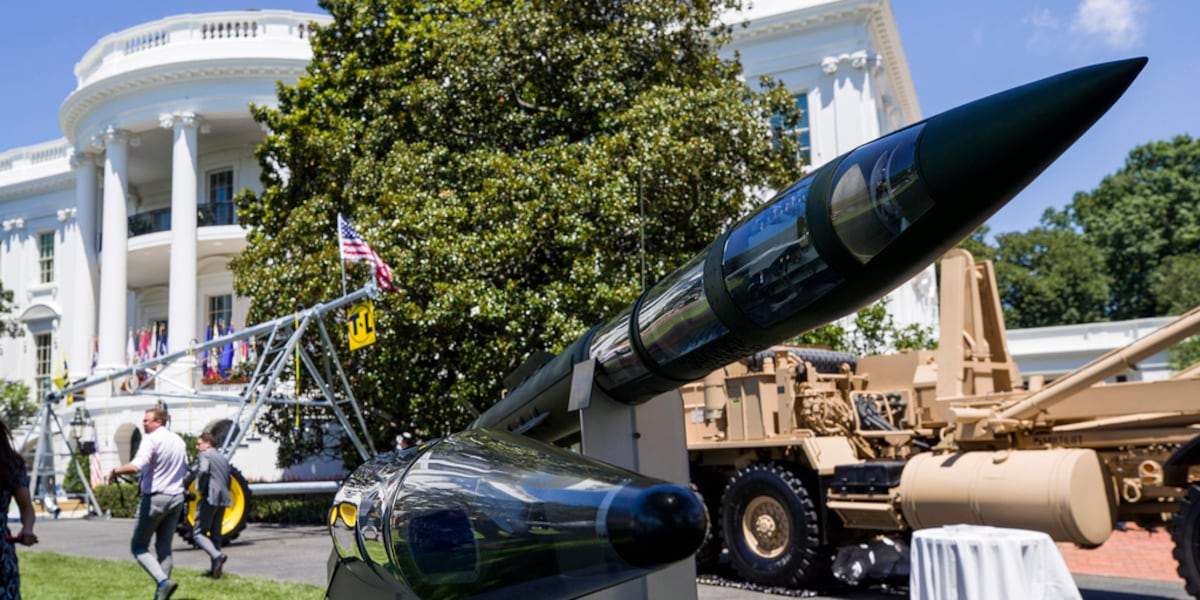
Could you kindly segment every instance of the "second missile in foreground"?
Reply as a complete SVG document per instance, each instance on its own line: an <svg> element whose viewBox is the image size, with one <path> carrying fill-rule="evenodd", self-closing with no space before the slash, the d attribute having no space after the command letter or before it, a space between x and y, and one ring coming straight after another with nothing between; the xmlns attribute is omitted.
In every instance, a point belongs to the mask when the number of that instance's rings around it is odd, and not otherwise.
<svg viewBox="0 0 1200 600"><path fill-rule="evenodd" d="M652 572L689 557L699 548L707 529L707 516L700 498L686 487L647 477L536 441L498 431L473 430L394 453L378 455L354 471L338 492L330 514L330 531L335 547L331 565L330 597L447 599L471 597L512 598L575 598Z"/></svg>
<svg viewBox="0 0 1200 600"><path fill-rule="evenodd" d="M595 360L596 384L614 399L633 405L698 378L714 369L845 315L874 301L921 270L975 229L1036 177L1114 104L1146 64L1144 57L1085 67L1002 92L958 107L864 145L833 160L775 196L720 237L705 251L652 287L619 316L594 328L541 368L480 417L472 427L503 427L546 440L556 440L578 430L578 419L566 412L569 382L574 364Z"/></svg>

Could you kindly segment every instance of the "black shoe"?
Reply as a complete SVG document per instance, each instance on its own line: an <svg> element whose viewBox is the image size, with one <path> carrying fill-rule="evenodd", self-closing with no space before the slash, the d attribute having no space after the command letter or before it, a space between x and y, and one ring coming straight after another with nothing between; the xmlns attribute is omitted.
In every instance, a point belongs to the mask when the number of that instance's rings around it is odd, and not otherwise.
<svg viewBox="0 0 1200 600"><path fill-rule="evenodd" d="M212 578L216 579L220 578L223 567L228 557L222 554L212 561L212 566L210 573Z"/></svg>
<svg viewBox="0 0 1200 600"><path fill-rule="evenodd" d="M177 583L171 580L167 579L163 584L158 587L155 596L155 600L169 600L178 587Z"/></svg>

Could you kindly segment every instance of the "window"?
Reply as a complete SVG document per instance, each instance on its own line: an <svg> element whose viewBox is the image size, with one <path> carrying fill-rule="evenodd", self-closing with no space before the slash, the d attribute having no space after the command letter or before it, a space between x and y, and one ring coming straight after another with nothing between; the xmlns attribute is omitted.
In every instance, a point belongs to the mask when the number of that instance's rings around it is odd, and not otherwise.
<svg viewBox="0 0 1200 600"><path fill-rule="evenodd" d="M35 376L36 384L37 400L40 404L43 400L50 382L51 372L51 335L48 333L34 335L35 348L36 370Z"/></svg>
<svg viewBox="0 0 1200 600"><path fill-rule="evenodd" d="M46 284L54 281L54 266L55 234L51 231L38 234L39 257L40 283Z"/></svg>
<svg viewBox="0 0 1200 600"><path fill-rule="evenodd" d="M801 110L801 117L794 127L785 129L782 116L775 116L770 119L773 129L781 130L780 135L795 140L798 146L797 153L799 159L806 165L811 165L811 144L809 126L809 114L806 94L802 93L793 96L796 106Z"/></svg>
<svg viewBox="0 0 1200 600"><path fill-rule="evenodd" d="M208 321L209 326L217 326L220 328L211 332L211 337L217 337L227 331L232 319L232 295L209 296L208 305Z"/></svg>
<svg viewBox="0 0 1200 600"><path fill-rule="evenodd" d="M233 201L233 171L229 169L210 172L208 176L208 201L213 212L214 225L227 225L236 223L236 218Z"/></svg>

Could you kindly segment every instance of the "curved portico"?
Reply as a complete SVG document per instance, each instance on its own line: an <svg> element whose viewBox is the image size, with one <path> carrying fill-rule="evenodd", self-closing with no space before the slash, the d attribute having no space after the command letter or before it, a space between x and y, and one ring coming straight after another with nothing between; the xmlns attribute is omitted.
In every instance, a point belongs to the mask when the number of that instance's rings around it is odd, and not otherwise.
<svg viewBox="0 0 1200 600"><path fill-rule="evenodd" d="M75 70L77 87L59 109L60 126L75 151L77 226L69 231L76 267L70 306L72 324L62 342L71 364L92 364L94 347L97 371L112 371L125 365L131 328L168 326L167 351L183 350L192 339L203 339L208 317L205 297L219 287L228 325L246 311L242 302L226 301L233 280L223 265L246 245L244 230L236 224L233 195L242 188L259 189L257 164L252 153L265 134L249 113L249 104L275 105L278 81L292 83L301 76L311 57L311 21L329 21L327 16L272 10L180 15L145 24L104 37L84 55Z"/></svg>

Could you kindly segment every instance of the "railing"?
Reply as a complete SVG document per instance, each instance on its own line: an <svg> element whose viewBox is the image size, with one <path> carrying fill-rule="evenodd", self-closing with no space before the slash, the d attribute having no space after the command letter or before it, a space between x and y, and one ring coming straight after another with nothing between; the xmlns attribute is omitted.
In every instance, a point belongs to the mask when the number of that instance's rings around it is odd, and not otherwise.
<svg viewBox="0 0 1200 600"><path fill-rule="evenodd" d="M30 166L50 161L66 158L69 153L69 143L65 140L56 140L54 141L15 149L0 155L0 171L12 170L22 165Z"/></svg>
<svg viewBox="0 0 1200 600"><path fill-rule="evenodd" d="M78 88L122 70L120 64L123 58L147 55L152 51L180 49L163 55L165 61L189 59L178 52L189 53L184 48L198 44L264 42L293 40L302 44L292 52L309 53L308 42L314 32L309 22L328 23L333 19L327 15L308 14L284 10L248 10L180 15L148 23L106 36L90 49L77 64L75 71ZM206 52L198 47L189 52Z"/></svg>
<svg viewBox="0 0 1200 600"><path fill-rule="evenodd" d="M128 236L132 237L171 230L171 208L161 208L136 214L128 218ZM201 227L208 226L232 225L237 224L237 203L223 202L197 205L197 225Z"/></svg>
<svg viewBox="0 0 1200 600"><path fill-rule="evenodd" d="M203 204L198 207L198 226L207 226L230 225L237 224L236 204L229 202L215 203Z"/></svg>
<svg viewBox="0 0 1200 600"><path fill-rule="evenodd" d="M164 208L139 213L128 217L128 237L133 237L163 231L169 231L171 228L171 208Z"/></svg>

